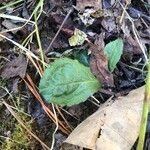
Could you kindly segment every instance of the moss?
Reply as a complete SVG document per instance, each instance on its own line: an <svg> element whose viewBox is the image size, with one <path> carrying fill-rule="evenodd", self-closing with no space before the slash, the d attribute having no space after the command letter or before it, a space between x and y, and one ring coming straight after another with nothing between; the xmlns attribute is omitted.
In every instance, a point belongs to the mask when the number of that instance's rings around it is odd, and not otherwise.
<svg viewBox="0 0 150 150"><path fill-rule="evenodd" d="M28 134L24 128L22 128L22 127L14 118L10 118L12 119L8 119L11 121L6 123L5 121L4 121L1 127L0 126L2 132L2 130L6 132L7 132L10 126L12 129L12 125L14 126L12 131L10 132L12 133L11 136L4 141L3 141L1 146L0 147L1 150L28 150L29 148L30 143L31 139L30 135ZM26 122L27 128L29 128L31 131L31 126L29 122L28 124L29 117L26 116L22 114L20 116L23 121ZM4 132L3 133L4 135Z"/></svg>
<svg viewBox="0 0 150 150"><path fill-rule="evenodd" d="M22 128L20 124L16 124L16 127L11 137L9 138L11 139L4 140L6 141L2 144L1 149L4 150L21 150L19 149L27 150L30 143L30 139L28 135L24 129Z"/></svg>

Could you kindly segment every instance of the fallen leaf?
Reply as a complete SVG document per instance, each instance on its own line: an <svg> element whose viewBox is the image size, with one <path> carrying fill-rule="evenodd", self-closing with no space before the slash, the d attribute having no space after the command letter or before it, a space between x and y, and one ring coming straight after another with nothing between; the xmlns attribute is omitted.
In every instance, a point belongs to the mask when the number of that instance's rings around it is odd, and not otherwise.
<svg viewBox="0 0 150 150"><path fill-rule="evenodd" d="M91 14L92 17L96 18L105 17L103 18L108 17L113 17L113 12L111 10L107 9L100 9Z"/></svg>
<svg viewBox="0 0 150 150"><path fill-rule="evenodd" d="M12 0L0 0L0 3L10 2Z"/></svg>
<svg viewBox="0 0 150 150"><path fill-rule="evenodd" d="M118 31L117 32L117 27L115 17L111 16L112 17L108 17L102 20L102 23L101 23L104 29L105 29L109 32L117 33Z"/></svg>
<svg viewBox="0 0 150 150"><path fill-rule="evenodd" d="M83 106L79 105L76 105L68 107L67 112L68 112L72 115L78 118L80 118L83 112L84 111Z"/></svg>
<svg viewBox="0 0 150 150"><path fill-rule="evenodd" d="M20 55L11 61L6 63L6 64L3 68L1 74L2 77L8 79L13 77L20 76L22 78L26 77L25 76L26 71L27 67L27 62L24 56L22 55Z"/></svg>
<svg viewBox="0 0 150 150"><path fill-rule="evenodd" d="M15 78L13 81L12 85L12 89L13 93L17 94L19 91L19 86L18 88L19 82L19 78Z"/></svg>
<svg viewBox="0 0 150 150"><path fill-rule="evenodd" d="M100 46L98 46L94 44L89 44L91 45L90 48L91 53L90 66L92 72L96 77L97 79L101 81L102 85L107 86L112 86L114 85L113 76L109 70L108 69L108 61L105 55L104 56L103 46L100 50ZM104 44L100 45L102 46L102 45Z"/></svg>
<svg viewBox="0 0 150 150"><path fill-rule="evenodd" d="M129 37L125 37L124 42L125 40L124 49L125 53L129 53L130 55L139 54L143 53L137 41L130 35Z"/></svg>
<svg viewBox="0 0 150 150"><path fill-rule="evenodd" d="M5 19L2 23L3 26L9 30L14 29L16 30L14 30L10 31L14 34L18 32L20 28L18 27L20 26L18 26L12 22L10 21L12 20L9 20ZM18 28L18 29L17 30L17 28Z"/></svg>
<svg viewBox="0 0 150 150"><path fill-rule="evenodd" d="M82 45L86 39L87 37L87 36L84 32L79 30L80 29L75 28L74 34L70 39L69 37L69 42L70 46Z"/></svg>
<svg viewBox="0 0 150 150"><path fill-rule="evenodd" d="M142 110L142 106L144 97L144 87L141 87L137 89L132 91L126 96L117 98L114 102L111 100L109 100L99 108L99 110L89 117L84 121L76 128L74 130L64 142L65 143L61 146L63 150L67 150L68 146L68 145L77 146L81 149L86 148L86 149L99 150L130 150L134 144L137 139L139 132L140 123Z"/></svg>
<svg viewBox="0 0 150 150"><path fill-rule="evenodd" d="M65 15L61 15L56 13L52 13L50 19L52 23L54 21L55 24L60 26L63 22L66 16ZM67 29L65 28L72 30L74 29L74 25L72 19L71 21L71 17L68 17L64 24L62 28Z"/></svg>
<svg viewBox="0 0 150 150"><path fill-rule="evenodd" d="M77 0L76 2L76 6L78 10L82 11L86 8L91 8L95 10L95 11L99 9L102 9L102 4L101 0Z"/></svg>
<svg viewBox="0 0 150 150"><path fill-rule="evenodd" d="M78 15L81 20L84 24L85 25L87 26L92 25L95 19L96 18L92 18L91 15L91 14L95 12L93 9L85 9L85 11L84 12L80 14L80 12Z"/></svg>
<svg viewBox="0 0 150 150"><path fill-rule="evenodd" d="M99 10L102 10L102 4L101 0L77 0L76 3L76 7L77 9L80 13L78 15L81 20L84 24L85 25L87 26L92 25L95 19L96 18L91 17L91 13L92 14Z"/></svg>

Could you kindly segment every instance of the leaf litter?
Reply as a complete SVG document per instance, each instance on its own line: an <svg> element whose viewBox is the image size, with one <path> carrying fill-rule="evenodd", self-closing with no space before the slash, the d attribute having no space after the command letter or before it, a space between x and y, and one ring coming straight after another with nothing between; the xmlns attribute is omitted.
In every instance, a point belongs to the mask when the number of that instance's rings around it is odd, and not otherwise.
<svg viewBox="0 0 150 150"><path fill-rule="evenodd" d="M27 66L27 62L26 58L22 55L19 55L19 56L15 58L11 61L7 62L5 66L3 68L1 73L1 77L8 79L14 77L21 76L19 77L24 78L26 73Z"/></svg>
<svg viewBox="0 0 150 150"><path fill-rule="evenodd" d="M110 87L108 86L111 86L111 88L114 84L113 76L109 70L108 67L108 60L106 56L105 57L104 52L103 48L104 49L102 41L104 39L101 39L101 44L99 43L101 46L101 47L94 44L91 44L90 50L91 52L91 56L90 65L92 73L96 76L98 80L102 82L102 85Z"/></svg>
<svg viewBox="0 0 150 150"><path fill-rule="evenodd" d="M150 18L149 20L149 1L138 1L134 0L126 6L126 1L122 1L122 4L128 13L124 11L119 2L102 0L95 1L91 0L61 1L45 0L44 2L42 14L38 20L39 31L43 50L47 56L47 61L51 65L54 59L65 56L64 55L70 59L77 59L87 67L90 67L92 74L98 79L102 86L102 91L98 90L94 95L95 100L93 101L92 97L88 98L88 101L71 107L62 107L61 112L74 129L79 123L83 121L98 109L97 104L104 102L109 98L111 94L116 96L126 94L133 89L140 87L145 84L146 69L144 68L145 62L141 46L147 56L150 42L149 33ZM0 53L2 60L1 73L2 77L1 80L6 82L5 86L2 84L9 92L16 91L13 96L17 97L17 93L21 93L21 102L26 102L23 106L25 113L29 113L35 120L32 130L38 131L38 136L47 143L51 145L49 140L52 136L53 131L49 131L49 129L55 130L55 124L48 118L40 104L34 96L30 96L31 94L28 88L20 81L20 77L24 78L26 73L30 74L33 81L38 86L40 78L34 65L37 65L42 73L41 63L36 60L33 66L33 61L27 62L27 55L23 56L20 51L12 44L5 39L0 39ZM103 133L102 138L97 138L97 147L100 145L112 147L118 145L114 142L117 139L109 140L111 133L113 137L120 137L124 132L121 130L119 134L113 136L113 128L120 130L122 127L115 123L111 126L111 124L106 118L112 119L123 118L122 122L126 122L126 115L124 118L116 112L126 109L127 101L122 100L119 109L117 106L115 113L111 110L111 106L119 101L115 99L115 102L107 108L108 114L102 117L104 121L108 121L107 127L102 123L102 128L101 133ZM0 33L21 44L29 34L33 31L34 27L28 24L23 28L8 32L3 32L9 29L22 25L22 23L17 20L13 21L6 18L0 18ZM7 15L20 17L24 20L29 18L33 11L36 5L36 1L27 0L26 2L20 2L0 10L3 13ZM109 66L111 65L109 57L104 53L106 46L119 38L123 39L123 51L119 55L116 51L118 55L113 66ZM38 46L35 35L31 34L29 38L25 43L26 47L37 56ZM82 31L86 36L81 42L79 37L75 41L80 44L69 45L68 39L72 37L75 29ZM67 137L58 129L56 136L56 143L60 143L53 149L60 149L61 142ZM127 140L131 148L137 137L137 132L133 138L135 140ZM33 143L32 148L36 150L36 147L43 149L39 143ZM73 4L74 9L68 16L64 24L62 24L70 9L72 9ZM8 93L3 94L2 98L9 103L8 98ZM53 39L54 38L52 45L47 54L46 50ZM10 2L8 1L2 1L0 6L4 6ZM52 110L52 106L42 99L49 109ZM59 112L56 112L59 120L63 120ZM130 113L134 107L133 103L130 103ZM29 106L31 97L33 102L37 102ZM106 145L103 141L107 141L108 140L111 145ZM126 132L125 137L130 135L130 133ZM146 145L148 148L148 139L147 137ZM58 29L60 30L54 39ZM30 21L35 21L32 17ZM121 108L123 104L126 108ZM29 112L27 107L31 107ZM2 107L1 111L6 109ZM101 92L105 90L105 94ZM60 54L56 56L57 52ZM124 111L127 113L128 109ZM132 119L135 117L131 115ZM8 62L5 60L11 60ZM100 119L97 116L96 119ZM98 135L100 130L98 129ZM79 111L77 114L76 110ZM111 128L108 129L109 125ZM17 85L19 85L19 90ZM137 125L135 129L137 130ZM81 133L77 135L82 135Z"/></svg>

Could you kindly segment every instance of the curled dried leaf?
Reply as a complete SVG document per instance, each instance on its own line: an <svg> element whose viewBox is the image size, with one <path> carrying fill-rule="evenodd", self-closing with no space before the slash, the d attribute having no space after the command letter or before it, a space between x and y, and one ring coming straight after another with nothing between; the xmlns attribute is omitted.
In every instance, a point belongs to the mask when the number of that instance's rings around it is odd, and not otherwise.
<svg viewBox="0 0 150 150"><path fill-rule="evenodd" d="M108 62L107 58L104 54L104 51L99 49L97 45L93 44L91 44L90 51L91 49L91 54L90 65L92 72L96 77L97 79L101 81L101 83L105 86L113 86L114 84L113 76L109 70L108 69Z"/></svg>

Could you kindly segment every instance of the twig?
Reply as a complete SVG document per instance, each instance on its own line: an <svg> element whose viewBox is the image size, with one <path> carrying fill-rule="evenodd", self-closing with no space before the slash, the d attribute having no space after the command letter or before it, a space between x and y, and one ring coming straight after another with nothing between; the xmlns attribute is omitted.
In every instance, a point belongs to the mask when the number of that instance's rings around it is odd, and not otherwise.
<svg viewBox="0 0 150 150"><path fill-rule="evenodd" d="M73 6L69 11L62 23L59 28L57 32L49 45L46 51L45 50L45 54L47 54L49 52L52 45L60 32L63 26L72 12L74 10Z"/></svg>
<svg viewBox="0 0 150 150"><path fill-rule="evenodd" d="M57 105L55 106L58 112L65 122L68 126L68 127L72 132L73 129L68 122L64 116L61 112L58 106Z"/></svg>
<svg viewBox="0 0 150 150"><path fill-rule="evenodd" d="M61 107L58 107L67 114L74 118L74 119L78 120L78 118L74 116L74 115L70 113L66 110Z"/></svg>

